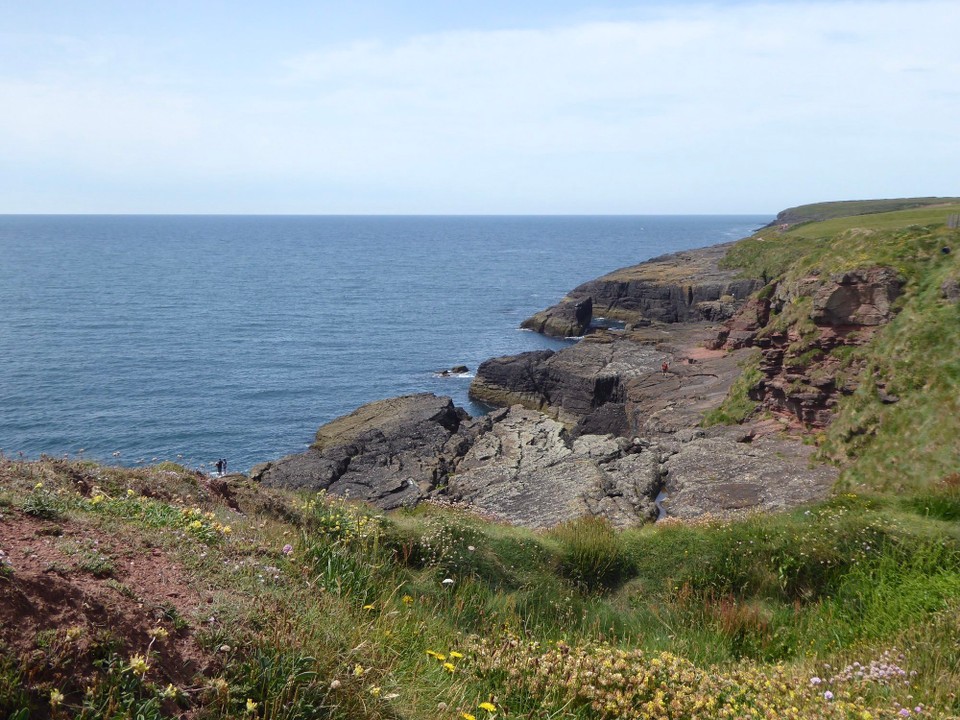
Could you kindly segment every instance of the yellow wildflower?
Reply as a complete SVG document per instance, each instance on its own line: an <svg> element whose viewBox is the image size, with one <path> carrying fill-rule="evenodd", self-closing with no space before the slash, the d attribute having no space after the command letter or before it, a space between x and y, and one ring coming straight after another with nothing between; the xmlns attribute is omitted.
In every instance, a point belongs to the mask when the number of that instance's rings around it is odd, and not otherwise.
<svg viewBox="0 0 960 720"><path fill-rule="evenodd" d="M248 698L246 702L246 710L249 714L255 712L258 706L258 703L249 698Z"/></svg>
<svg viewBox="0 0 960 720"><path fill-rule="evenodd" d="M365 671L362 665L356 664L353 669L352 673L355 677L359 677L363 675Z"/></svg>
<svg viewBox="0 0 960 720"><path fill-rule="evenodd" d="M449 653L449 657L453 659L460 659L464 657L463 654L460 653L456 651L450 651Z"/></svg>
<svg viewBox="0 0 960 720"><path fill-rule="evenodd" d="M135 654L130 658L129 667L134 673L143 676L149 669L149 665L146 658L140 654Z"/></svg>
<svg viewBox="0 0 960 720"><path fill-rule="evenodd" d="M464 720L476 720L475 716L469 713L464 712L464 713L460 714L463 719Z"/></svg>
<svg viewBox="0 0 960 720"><path fill-rule="evenodd" d="M408 595L404 595L402 598L402 602L406 605L408 606L413 604L414 600L413 596Z"/></svg>
<svg viewBox="0 0 960 720"><path fill-rule="evenodd" d="M487 702L483 702L478 705L478 708L486 711L492 713L497 711L496 707L493 703Z"/></svg>
<svg viewBox="0 0 960 720"><path fill-rule="evenodd" d="M49 703L52 708L56 708L63 702L65 698L64 694L57 689L52 689L50 693Z"/></svg>

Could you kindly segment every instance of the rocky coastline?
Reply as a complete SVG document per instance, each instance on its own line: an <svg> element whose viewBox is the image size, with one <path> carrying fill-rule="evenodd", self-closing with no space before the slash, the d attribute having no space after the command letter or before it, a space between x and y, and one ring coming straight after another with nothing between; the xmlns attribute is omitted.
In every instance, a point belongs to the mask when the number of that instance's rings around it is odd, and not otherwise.
<svg viewBox="0 0 960 720"><path fill-rule="evenodd" d="M250 477L266 485L321 490L392 509L430 501L461 503L488 516L518 525L545 528L585 515L603 516L618 528L668 517L726 516L753 510L781 510L825 497L836 480L836 469L812 462L812 447L802 442L799 419L783 412L737 425L704 427L704 415L722 403L753 353L764 304L756 299L765 279L741 277L719 264L731 244L663 256L617 271L577 287L559 303L525 320L523 326L546 334L584 337L561 351L540 351L490 359L479 366L470 389L471 398L497 409L474 419L447 398L424 393L370 403L321 427L308 451L254 467ZM612 319L623 327L604 327Z"/></svg>

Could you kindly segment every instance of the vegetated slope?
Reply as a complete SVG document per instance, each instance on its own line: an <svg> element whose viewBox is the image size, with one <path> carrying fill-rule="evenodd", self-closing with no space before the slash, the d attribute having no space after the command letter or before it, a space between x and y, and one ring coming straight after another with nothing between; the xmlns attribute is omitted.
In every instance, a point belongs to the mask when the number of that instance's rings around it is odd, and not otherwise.
<svg viewBox="0 0 960 720"><path fill-rule="evenodd" d="M757 515L735 522L665 523L618 533L594 517L541 533L495 524L456 509L432 505L386 515L324 496L267 490L239 475L217 480L173 465L129 471L80 461L0 461L0 716L15 718L494 718L703 718L726 717L843 718L947 717L960 711L960 530L960 482L946 483L921 497L869 499L851 494L786 515Z"/></svg>
<svg viewBox="0 0 960 720"><path fill-rule="evenodd" d="M957 289L960 278L960 231L946 226L948 215L960 213L958 204L814 222L782 233L768 228L735 245L724 262L771 280L757 297L779 299L757 336L770 338L775 332L785 339L783 367L793 362L803 370L794 376L809 381L818 371L830 366L837 398L830 423L818 437L824 455L846 463L842 478L849 483L881 489L924 488L960 470L960 294ZM893 318L887 323L861 329L825 350L812 321L813 294L829 282L869 268L891 269L903 283L892 306ZM762 380L747 390L755 400L765 398ZM799 380L798 394L811 390ZM830 328L841 336L846 328Z"/></svg>
<svg viewBox="0 0 960 720"><path fill-rule="evenodd" d="M852 216L892 212L915 208L921 208L959 202L960 198L940 197L838 201L809 204L787 209L780 212L770 226L786 225L793 226L803 223L818 222L834 218L847 218Z"/></svg>

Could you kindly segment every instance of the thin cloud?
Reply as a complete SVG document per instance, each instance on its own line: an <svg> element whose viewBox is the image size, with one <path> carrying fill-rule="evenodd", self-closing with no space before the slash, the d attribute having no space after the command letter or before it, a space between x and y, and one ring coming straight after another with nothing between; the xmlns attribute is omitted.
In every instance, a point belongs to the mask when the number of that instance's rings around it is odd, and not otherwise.
<svg viewBox="0 0 960 720"><path fill-rule="evenodd" d="M228 190L242 183L253 197L256 185L297 184L288 204L277 204L276 192L263 192L274 203L250 211L599 212L772 210L810 198L955 192L945 168L960 160L953 124L960 108L951 87L960 70L960 55L951 30L960 24L960 5L951 1L921 2L831 2L664 7L646 19L579 23L538 29L440 32L391 41L363 39L267 59L252 77L181 78L149 49L151 73L127 43L88 54L93 60L75 69L60 64L55 73L20 68L15 76L0 76L0 104L15 111L0 115L0 156L7 168L60 162L77 177L127 177L131 203L143 173L169 183L194 184ZM63 57L84 55L84 48L67 42ZM349 186L350 202L331 190Z"/></svg>

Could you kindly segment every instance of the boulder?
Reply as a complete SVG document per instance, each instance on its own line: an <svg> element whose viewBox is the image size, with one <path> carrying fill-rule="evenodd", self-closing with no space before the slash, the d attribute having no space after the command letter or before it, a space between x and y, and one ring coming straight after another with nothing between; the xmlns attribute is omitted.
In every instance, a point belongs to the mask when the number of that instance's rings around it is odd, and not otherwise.
<svg viewBox="0 0 960 720"><path fill-rule="evenodd" d="M413 505L425 498L444 480L455 458L451 456L451 439L458 434L468 437L473 421L447 397L424 393L379 401L362 406L355 411L320 427L313 444L306 452L254 467L250 476L266 485L329 491L334 494L362 500L384 509Z"/></svg>
<svg viewBox="0 0 960 720"><path fill-rule="evenodd" d="M890 320L893 314L892 304L900 294L904 281L893 268L871 267L851 271L833 276L816 291L813 297L813 310L811 316L815 323L835 326L850 325L875 326L884 324Z"/></svg>
<svg viewBox="0 0 960 720"><path fill-rule="evenodd" d="M557 305L545 311L539 312L522 322L521 327L543 334L556 337L576 337L584 335L589 328L593 315L593 300L588 296L577 300L563 301Z"/></svg>

